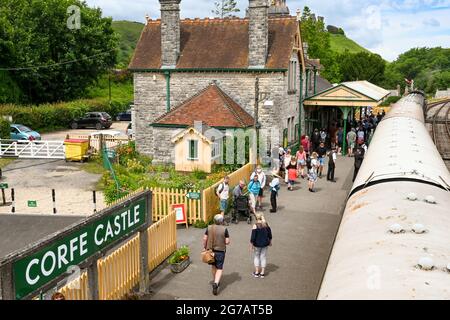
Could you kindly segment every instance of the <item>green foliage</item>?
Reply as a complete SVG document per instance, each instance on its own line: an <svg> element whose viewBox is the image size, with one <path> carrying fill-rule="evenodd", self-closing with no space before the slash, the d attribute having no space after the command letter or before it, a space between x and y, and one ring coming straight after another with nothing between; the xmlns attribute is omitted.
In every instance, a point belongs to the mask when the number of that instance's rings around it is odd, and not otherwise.
<svg viewBox="0 0 450 320"><path fill-rule="evenodd" d="M17 103L23 100L23 95L22 91L17 84L11 77L9 73L5 71L0 71L0 103ZM2 41L0 36L0 42Z"/></svg>
<svg viewBox="0 0 450 320"><path fill-rule="evenodd" d="M112 26L115 32L120 36L120 40L118 56L118 61L117 68L127 68L129 64L134 51L142 31L144 27L144 24L138 22L124 21L113 21Z"/></svg>
<svg viewBox="0 0 450 320"><path fill-rule="evenodd" d="M391 106L389 105L394 104L398 102L402 97L398 96L391 96L387 98L380 106Z"/></svg>
<svg viewBox="0 0 450 320"><path fill-rule="evenodd" d="M207 228L209 224L202 220L198 220L194 222L192 226L196 228L203 229Z"/></svg>
<svg viewBox="0 0 450 320"><path fill-rule="evenodd" d="M195 179L199 180L203 180L207 178L208 174L205 172L201 170L196 169L196 170L193 171L192 175Z"/></svg>
<svg viewBox="0 0 450 320"><path fill-rule="evenodd" d="M240 12L240 9L236 8L237 4L238 3L234 0L219 0L214 2L215 9L212 10L212 13L221 18L233 16L233 13Z"/></svg>
<svg viewBox="0 0 450 320"><path fill-rule="evenodd" d="M442 90L450 87L450 49L438 47L434 48L427 48L414 48L400 55L398 59L388 65L386 69L386 78L384 83L386 87L395 87L399 84L405 86L405 78L415 80L415 87L423 90L427 93L434 94L438 88Z"/></svg>
<svg viewBox="0 0 450 320"><path fill-rule="evenodd" d="M40 68L18 70L8 73L28 99L27 103L36 103L62 101L67 101L81 97L84 93L86 88L90 85L102 74L116 64L116 49L118 38L111 27L112 18L102 18L102 10L89 8L84 0L2 0L0 6L0 67L17 68L45 66ZM70 22L74 21L74 13L67 10L72 4L80 8L81 25L80 29L69 28ZM63 63L75 60L75 63Z"/></svg>
<svg viewBox="0 0 450 320"><path fill-rule="evenodd" d="M342 76L342 81L351 81L366 80L375 84L381 84L384 79L384 73L386 64L384 60L378 55L365 52L361 52L352 54L347 51L339 57L340 64L340 69Z"/></svg>
<svg viewBox="0 0 450 320"><path fill-rule="evenodd" d="M169 259L168 262L170 264L176 264L186 260L189 258L190 251L189 247L185 245L185 246L180 247L177 251L175 251Z"/></svg>
<svg viewBox="0 0 450 320"><path fill-rule="evenodd" d="M354 53L365 52L370 53L369 51L358 44L352 40L348 38L343 34L330 34L330 46L331 50L337 53L344 53L347 49L350 53Z"/></svg>
<svg viewBox="0 0 450 320"><path fill-rule="evenodd" d="M96 111L109 113L114 118L119 112L123 112L128 108L129 102L117 101L112 101L111 106L107 100L98 98L87 100L77 100L65 103L45 104L38 106L24 106L8 104L0 106L0 116L12 116L13 122L22 124L28 126L33 129L44 132L53 130L59 128L67 128L72 120L83 115L87 112Z"/></svg>
<svg viewBox="0 0 450 320"><path fill-rule="evenodd" d="M10 122L0 117L0 139L10 139Z"/></svg>

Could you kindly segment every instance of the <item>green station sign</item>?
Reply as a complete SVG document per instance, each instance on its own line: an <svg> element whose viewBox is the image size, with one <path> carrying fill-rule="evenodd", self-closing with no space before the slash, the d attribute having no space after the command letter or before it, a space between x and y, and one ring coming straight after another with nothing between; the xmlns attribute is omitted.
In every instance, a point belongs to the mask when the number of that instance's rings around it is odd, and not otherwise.
<svg viewBox="0 0 450 320"><path fill-rule="evenodd" d="M0 183L0 189L8 189L9 187L10 186L6 183Z"/></svg>
<svg viewBox="0 0 450 320"><path fill-rule="evenodd" d="M49 244L35 253L14 262L13 267L16 299L21 299L34 292L46 284L67 272L69 267L78 265L106 247L113 244L137 229L146 224L147 206L147 198L142 198L134 201L129 205L113 211L95 221L81 226L69 234Z"/></svg>
<svg viewBox="0 0 450 320"><path fill-rule="evenodd" d="M201 196L201 193L197 192L190 192L185 196L189 199L194 200L200 200Z"/></svg>
<svg viewBox="0 0 450 320"><path fill-rule="evenodd" d="M28 207L32 208L36 208L37 206L37 201L35 200L29 200L28 203Z"/></svg>

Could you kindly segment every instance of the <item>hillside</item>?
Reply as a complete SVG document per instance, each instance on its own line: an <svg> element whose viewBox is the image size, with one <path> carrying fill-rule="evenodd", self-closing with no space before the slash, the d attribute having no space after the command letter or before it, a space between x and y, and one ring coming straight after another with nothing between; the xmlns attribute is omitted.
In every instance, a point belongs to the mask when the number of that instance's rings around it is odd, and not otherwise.
<svg viewBox="0 0 450 320"><path fill-rule="evenodd" d="M334 34L330 33L330 41L331 49L336 52L338 53L342 53L346 50L349 50L350 53L366 52L370 53L370 51L364 48L352 40L348 38L344 35L338 34Z"/></svg>
<svg viewBox="0 0 450 320"><path fill-rule="evenodd" d="M141 33L144 27L143 23L134 22L126 21L113 21L112 25L114 30L120 35L120 41L118 59L118 67L121 68L127 67L131 58Z"/></svg>

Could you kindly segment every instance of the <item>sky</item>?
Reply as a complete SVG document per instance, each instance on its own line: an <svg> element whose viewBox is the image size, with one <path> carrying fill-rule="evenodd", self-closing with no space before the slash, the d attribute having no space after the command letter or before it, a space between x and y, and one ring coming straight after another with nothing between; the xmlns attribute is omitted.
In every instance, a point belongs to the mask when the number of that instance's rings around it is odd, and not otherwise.
<svg viewBox="0 0 450 320"><path fill-rule="evenodd" d="M287 0L287 4L293 16L298 9L308 6L316 15L325 17L325 23L341 27L345 30L347 36L371 51L379 54L388 61L393 61L402 53L414 47L450 47L450 0L395 0L391 1L383 0ZM115 20L126 20L144 22L146 14L155 19L160 17L160 6L158 0L85 0L89 5L102 8L104 16L111 16ZM186 18L194 18L213 17L212 11L215 0L181 0L181 17ZM249 0L236 0L241 12L236 14L243 17Z"/></svg>

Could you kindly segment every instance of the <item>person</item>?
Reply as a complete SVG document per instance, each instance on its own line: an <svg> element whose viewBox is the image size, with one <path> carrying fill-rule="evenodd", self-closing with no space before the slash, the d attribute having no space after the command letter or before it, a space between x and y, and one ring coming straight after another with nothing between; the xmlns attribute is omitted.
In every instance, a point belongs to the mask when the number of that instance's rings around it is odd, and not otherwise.
<svg viewBox="0 0 450 320"><path fill-rule="evenodd" d="M226 246L230 244L230 238L229 234L228 229L223 226L224 220L223 216L219 214L214 217L214 224L207 228L203 237L203 249L212 249L214 253L215 262L211 264L212 270L213 281L212 286L214 295L217 295L220 284L220 282L223 272L224 261L225 261Z"/></svg>
<svg viewBox="0 0 450 320"><path fill-rule="evenodd" d="M309 137L309 136L306 135L306 137L305 135L303 139L302 137L301 144L306 154L308 155L310 154L311 144Z"/></svg>
<svg viewBox="0 0 450 320"><path fill-rule="evenodd" d="M320 143L321 136L318 129L316 128L313 133L312 136L311 140L312 144L312 150L310 151L314 152L316 151Z"/></svg>
<svg viewBox="0 0 450 320"><path fill-rule="evenodd" d="M274 174L273 172L274 177L270 184L269 185L271 192L271 199L270 197L271 203L271 207L270 212L273 213L277 212L277 201L278 193L280 189L280 182L278 177L275 172Z"/></svg>
<svg viewBox="0 0 450 320"><path fill-rule="evenodd" d="M315 152L312 153L310 164L310 168L308 172L308 177L309 183L308 181L309 191L311 192L315 192L314 185L315 187L315 183L317 180L317 170L319 166L318 158L318 154Z"/></svg>
<svg viewBox="0 0 450 320"><path fill-rule="evenodd" d="M355 152L354 172L353 180L352 181L354 182L356 178L360 168L364 159L365 151L361 144L359 145Z"/></svg>
<svg viewBox="0 0 450 320"><path fill-rule="evenodd" d="M59 292L56 292L52 295L51 300L66 300L64 295L63 294Z"/></svg>
<svg viewBox="0 0 450 320"><path fill-rule="evenodd" d="M267 255L268 247L272 245L272 232L270 227L266 221L263 215L259 214L256 217L256 223L254 224L252 229L250 243L254 253L254 263L255 271L251 274L256 278L265 278L265 270L267 263Z"/></svg>
<svg viewBox="0 0 450 320"><path fill-rule="evenodd" d="M288 190L293 191L293 186L297 177L298 172L297 169L297 160L293 157L292 159L291 157L291 161L289 164L286 168L288 176Z"/></svg>
<svg viewBox="0 0 450 320"><path fill-rule="evenodd" d="M327 132L324 127L323 129L322 127L322 131L321 129L320 134L321 142L324 142L325 144L327 137Z"/></svg>
<svg viewBox="0 0 450 320"><path fill-rule="evenodd" d="M257 202L256 207L259 207L260 210L262 210L262 206L263 194L264 188L266 184L266 176L262 169L262 168L259 164L256 169L252 174L250 178L252 181L255 175L257 176L260 183L260 190L257 198Z"/></svg>
<svg viewBox="0 0 450 320"><path fill-rule="evenodd" d="M227 211L230 187L229 186L229 176L225 176L224 180L223 181L218 187L216 191L216 193L219 199L220 203L220 210L223 217L225 217L225 214Z"/></svg>
<svg viewBox="0 0 450 320"><path fill-rule="evenodd" d="M356 137L356 133L354 128L351 128L351 131L347 134L348 152L348 156L351 157L353 156L353 151L355 147Z"/></svg>
<svg viewBox="0 0 450 320"><path fill-rule="evenodd" d="M297 164L297 169L302 178L303 180L304 178L304 169L306 164L306 160L307 156L303 146L300 146L299 149L296 154Z"/></svg>
<svg viewBox="0 0 450 320"><path fill-rule="evenodd" d="M365 139L365 133L363 127L361 127L363 126L359 127L357 134L357 145L362 145L364 143Z"/></svg>
<svg viewBox="0 0 450 320"><path fill-rule="evenodd" d="M340 126L337 132L336 138L337 144L338 150L337 148L337 153L340 154L342 153L343 139L343 130Z"/></svg>
<svg viewBox="0 0 450 320"><path fill-rule="evenodd" d="M324 142L321 142L319 147L317 150L319 164L319 168L318 173L319 178L322 178L323 169L325 162L325 158L327 151Z"/></svg>
<svg viewBox="0 0 450 320"><path fill-rule="evenodd" d="M256 214L256 202L257 198L260 193L261 186L257 175L254 175L248 186L249 195L250 199L250 205L254 214Z"/></svg>
<svg viewBox="0 0 450 320"><path fill-rule="evenodd" d="M336 147L333 147L331 151L328 154L329 160L328 158L328 163L327 180L332 182L336 182L335 178L334 178L336 162L337 157L336 152Z"/></svg>
<svg viewBox="0 0 450 320"><path fill-rule="evenodd" d="M285 155L284 161L285 177L285 183L288 184L288 171L287 167L288 167L291 161L292 157L291 153L291 149L288 149L286 154Z"/></svg>
<svg viewBox="0 0 450 320"><path fill-rule="evenodd" d="M234 188L233 193L233 207L234 209L232 214L233 216L231 221L237 224L238 222L238 220L236 208L236 201L239 197L244 195L245 182L242 180L240 180L238 185Z"/></svg>

